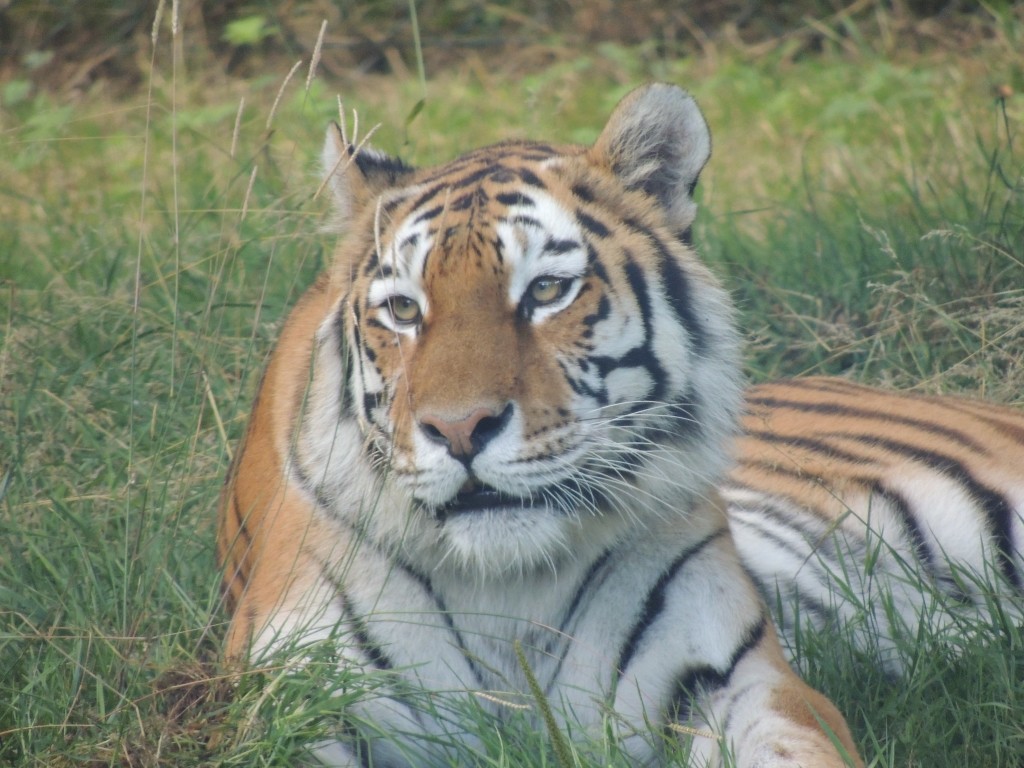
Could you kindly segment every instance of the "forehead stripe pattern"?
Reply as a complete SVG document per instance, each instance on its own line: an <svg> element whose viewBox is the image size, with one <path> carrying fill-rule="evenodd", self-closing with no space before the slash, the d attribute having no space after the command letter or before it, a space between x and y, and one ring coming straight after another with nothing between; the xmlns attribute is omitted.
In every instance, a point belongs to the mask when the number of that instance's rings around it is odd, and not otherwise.
<svg viewBox="0 0 1024 768"><path fill-rule="evenodd" d="M610 232L606 226L596 219L581 210L576 210L576 217L579 223L590 233L601 239L605 239L610 236Z"/></svg>
<svg viewBox="0 0 1024 768"><path fill-rule="evenodd" d="M496 201L508 207L516 206L517 207L534 207L535 203L533 199L529 197L520 191L513 191L509 192L502 192L495 196Z"/></svg>

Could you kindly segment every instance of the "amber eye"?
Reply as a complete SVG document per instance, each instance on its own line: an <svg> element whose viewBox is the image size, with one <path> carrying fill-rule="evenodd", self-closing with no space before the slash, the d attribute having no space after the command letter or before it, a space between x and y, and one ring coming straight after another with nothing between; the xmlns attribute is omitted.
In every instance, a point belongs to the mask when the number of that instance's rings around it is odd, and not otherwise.
<svg viewBox="0 0 1024 768"><path fill-rule="evenodd" d="M399 295L388 298L387 302L387 306L392 318L397 325L413 325L419 323L422 317L420 308L417 302L413 299L406 296Z"/></svg>
<svg viewBox="0 0 1024 768"><path fill-rule="evenodd" d="M533 280L528 289L529 296L534 306L542 306L550 304L563 297L571 284L571 279L549 276L543 276Z"/></svg>

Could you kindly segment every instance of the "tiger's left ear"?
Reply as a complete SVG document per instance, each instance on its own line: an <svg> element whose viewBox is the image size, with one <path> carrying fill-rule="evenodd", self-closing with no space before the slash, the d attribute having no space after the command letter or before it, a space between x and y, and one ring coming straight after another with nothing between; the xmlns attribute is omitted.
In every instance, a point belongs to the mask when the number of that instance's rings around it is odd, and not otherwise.
<svg viewBox="0 0 1024 768"><path fill-rule="evenodd" d="M327 183L333 194L335 217L331 229L343 231L351 220L366 206L375 202L378 197L388 189L398 185L404 177L415 171L399 159L365 145L357 147L348 142L340 126L332 122L327 131L321 159L323 171L327 177Z"/></svg>
<svg viewBox="0 0 1024 768"><path fill-rule="evenodd" d="M589 154L592 161L610 168L628 188L644 191L658 200L666 214L670 226L683 232L692 224L696 211L693 194L700 173L710 156L711 140L706 121L693 98L681 88L670 84L656 83L635 89L619 103Z"/></svg>

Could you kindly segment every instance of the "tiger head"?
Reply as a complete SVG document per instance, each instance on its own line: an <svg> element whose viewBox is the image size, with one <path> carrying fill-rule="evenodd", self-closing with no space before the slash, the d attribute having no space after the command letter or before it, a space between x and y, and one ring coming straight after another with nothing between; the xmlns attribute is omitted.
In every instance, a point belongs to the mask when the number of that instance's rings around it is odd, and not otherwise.
<svg viewBox="0 0 1024 768"><path fill-rule="evenodd" d="M329 279L337 301L317 333L313 366L291 463L327 510L380 543L418 559L493 575L553 565L582 546L607 547L632 526L683 513L722 475L740 404L738 348L729 298L688 245L696 208L692 193L710 153L710 132L694 100L674 85L649 85L625 97L592 147L514 141L480 149L434 169L416 170L378 151L351 144L337 125L330 128L323 154L338 217L346 232Z"/></svg>

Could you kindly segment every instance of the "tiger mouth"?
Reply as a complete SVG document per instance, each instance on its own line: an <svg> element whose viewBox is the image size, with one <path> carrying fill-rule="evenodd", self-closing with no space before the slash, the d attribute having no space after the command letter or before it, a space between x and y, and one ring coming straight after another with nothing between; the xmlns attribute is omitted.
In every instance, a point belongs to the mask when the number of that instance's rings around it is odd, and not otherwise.
<svg viewBox="0 0 1024 768"><path fill-rule="evenodd" d="M456 496L444 504L433 509L437 519L443 521L459 515L477 513L487 511L496 511L517 509L521 510L538 506L537 500L530 496L514 495L505 493L491 487L475 483L467 483Z"/></svg>
<svg viewBox="0 0 1024 768"><path fill-rule="evenodd" d="M572 511L602 514L612 506L610 501L603 489L582 485L571 480L549 485L540 490L523 494L509 494L475 480L465 482L457 495L447 502L429 508L430 513L440 524L456 516L486 512L519 511L543 509L556 514L568 514Z"/></svg>

